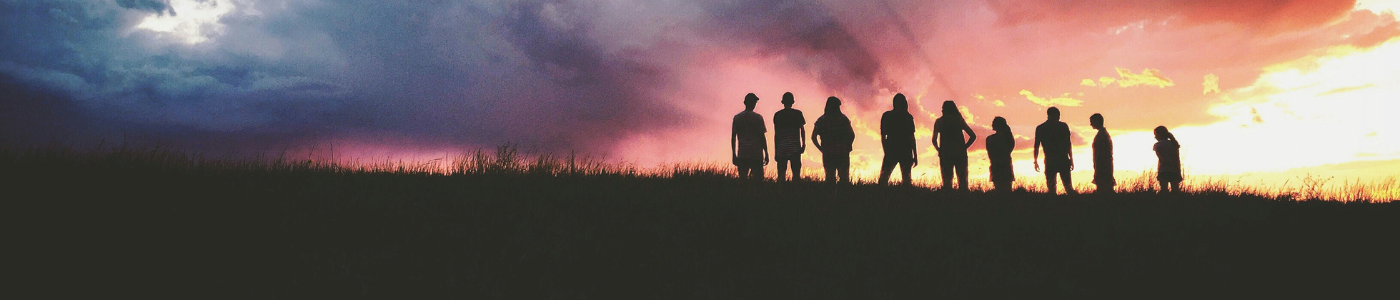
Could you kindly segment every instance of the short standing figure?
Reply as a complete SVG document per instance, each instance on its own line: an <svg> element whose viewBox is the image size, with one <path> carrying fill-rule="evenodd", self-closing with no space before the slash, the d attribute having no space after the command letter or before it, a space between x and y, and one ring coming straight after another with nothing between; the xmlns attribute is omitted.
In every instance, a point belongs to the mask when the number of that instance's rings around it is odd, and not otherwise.
<svg viewBox="0 0 1400 300"><path fill-rule="evenodd" d="M1173 134L1168 131L1166 127L1162 126L1157 126L1154 131L1155 138L1158 142L1154 146L1154 150L1159 159L1157 179L1160 186L1161 192L1178 192L1180 188L1180 184L1183 180L1179 151L1180 146Z"/></svg>
<svg viewBox="0 0 1400 300"><path fill-rule="evenodd" d="M967 149L977 138L976 134L969 127L953 101L949 100L943 103L942 110L943 115L935 121L933 141L935 148L939 153L943 190L951 190L953 178L955 171L958 179L958 190L968 190L967 166L968 164ZM963 132L967 134L968 138L964 140Z"/></svg>
<svg viewBox="0 0 1400 300"><path fill-rule="evenodd" d="M768 164L769 154L765 137L766 129L763 118L753 111L759 98L754 94L749 92L744 99L745 110L734 116L732 127L731 141L732 159L733 163L738 169L739 177L744 180L751 177L761 180L763 176L763 168Z"/></svg>
<svg viewBox="0 0 1400 300"><path fill-rule="evenodd" d="M785 108L775 113L773 119L775 131L774 138L774 159L777 164L778 175L777 180L782 181L787 179L786 172L790 164L792 172L792 180L796 181L801 178L801 165L802 155L805 151L806 132L805 127L806 122L803 113L799 110L791 108L795 101L792 92L784 93L781 102Z"/></svg>
<svg viewBox="0 0 1400 300"><path fill-rule="evenodd" d="M1114 176L1113 155L1113 144L1110 136L1104 125L1104 120L1101 114L1095 113L1090 118L1090 123L1093 128L1098 130L1092 144L1094 169L1094 178L1093 182L1097 187L1096 193L1113 193L1116 185L1116 180Z"/></svg>
<svg viewBox="0 0 1400 300"><path fill-rule="evenodd" d="M986 137L986 147L990 162L990 178L996 191L1011 191L1015 177L1012 163L1011 154L1015 146L1015 141L1014 136L1006 121L1003 117L998 116L993 119L992 126L994 133Z"/></svg>
<svg viewBox="0 0 1400 300"><path fill-rule="evenodd" d="M1037 171L1041 171L1041 165L1039 161L1040 151L1043 147L1045 153L1044 168L1048 193L1056 193L1056 175L1058 174L1064 185L1064 189L1067 194L1078 194L1072 184L1071 171L1074 169L1069 129L1066 123L1060 121L1060 111L1054 107L1050 107L1047 111L1047 120L1036 128L1035 138L1033 149L1034 166Z"/></svg>
<svg viewBox="0 0 1400 300"><path fill-rule="evenodd" d="M827 182L835 184L849 184L850 153L854 139L854 133L849 119L840 111L841 101L835 96L828 98L823 115L815 122L812 137L812 143L822 152L823 162Z"/></svg>
<svg viewBox="0 0 1400 300"><path fill-rule="evenodd" d="M911 185L912 181L911 177L912 167L918 164L914 135L914 123L912 115L908 111L908 104L904 95L900 93L893 97L893 109L884 113L881 119L881 139L884 152L884 156L879 181L879 185L886 185L895 166L900 167L903 180L902 185L907 186Z"/></svg>

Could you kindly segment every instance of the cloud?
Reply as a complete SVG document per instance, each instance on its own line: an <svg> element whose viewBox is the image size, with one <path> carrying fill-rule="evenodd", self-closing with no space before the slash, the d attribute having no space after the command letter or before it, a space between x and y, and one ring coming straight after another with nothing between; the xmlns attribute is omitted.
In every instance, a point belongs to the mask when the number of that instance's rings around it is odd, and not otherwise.
<svg viewBox="0 0 1400 300"><path fill-rule="evenodd" d="M1131 87L1140 85L1155 86L1161 88L1174 85L1171 79L1164 76L1160 70L1154 69L1144 69L1141 74L1134 73L1130 70L1125 68L1116 68L1119 77L1116 81L1120 87Z"/></svg>
<svg viewBox="0 0 1400 300"><path fill-rule="evenodd" d="M539 151L577 151L645 162L705 159L724 155L726 124L746 92L759 93L764 114L777 109L775 98L788 90L798 95L798 107L815 120L827 95L842 97L848 114L870 120L886 108L893 92L955 100L966 95L985 95L977 101L959 101L972 116L1002 115L1024 133L1043 115L1026 107L1072 106L1116 116L1118 129L1209 123L1219 118L1202 112L1213 102L1192 89L1169 89L1171 80L1155 69L1104 77L1102 71L1127 66L1156 66L1184 79L1217 74L1226 93L1255 81L1264 67L1316 53L1333 46L1382 44L1400 34L1393 15L1350 10L1350 3L1279 1L1101 1L1054 3L1039 1L885 1L881 5L813 0L664 2L627 0L605 2L564 0L402 1L127 1L10 1L0 8L0 81L17 98L0 102L0 110L10 115L65 116L43 126L7 126L6 142L135 136L213 148L277 149L332 140L392 141L395 147L461 148L514 142ZM203 16L191 4L228 11ZM933 122L929 111L915 112L918 124ZM1107 89L1116 82L1121 86L1156 86L1162 89ZM1071 91L1059 96L1037 96L1028 91ZM856 145L874 153L878 145ZM1030 103L1006 100L1025 96Z"/></svg>
<svg viewBox="0 0 1400 300"><path fill-rule="evenodd" d="M1033 93L1027 90L1021 90L1020 95L1024 96L1029 101L1043 107L1060 106L1066 106L1075 107L1083 105L1083 101L1069 97L1068 92L1058 97L1045 98L1034 95Z"/></svg>
<svg viewBox="0 0 1400 300"><path fill-rule="evenodd" d="M1218 81L1219 81L1219 77L1213 74L1205 74L1203 81L1203 94L1208 94L1212 92L1216 93L1220 92Z"/></svg>

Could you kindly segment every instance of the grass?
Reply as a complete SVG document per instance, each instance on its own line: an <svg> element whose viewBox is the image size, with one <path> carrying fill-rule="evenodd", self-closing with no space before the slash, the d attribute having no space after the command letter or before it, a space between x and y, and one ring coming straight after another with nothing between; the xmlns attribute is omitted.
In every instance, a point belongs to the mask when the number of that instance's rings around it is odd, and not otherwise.
<svg viewBox="0 0 1400 300"><path fill-rule="evenodd" d="M98 149L84 151L52 147L0 151L8 226L9 271L20 276L14 293L66 298L83 295L201 298L758 298L1260 298L1271 297L1344 298L1392 292L1399 265L1395 229L1400 227L1400 204L1374 199L1323 201L1284 192L1264 194L1228 189L1231 183L1199 184L1182 194L1162 195L1146 192L1150 179L1123 182L1124 194L1065 196L1030 193L963 193L862 184L836 187L814 182L739 182L724 165L683 164L647 169L570 156L524 156L508 146L425 163L385 162L347 166L283 157L246 159L210 158L164 150Z"/></svg>

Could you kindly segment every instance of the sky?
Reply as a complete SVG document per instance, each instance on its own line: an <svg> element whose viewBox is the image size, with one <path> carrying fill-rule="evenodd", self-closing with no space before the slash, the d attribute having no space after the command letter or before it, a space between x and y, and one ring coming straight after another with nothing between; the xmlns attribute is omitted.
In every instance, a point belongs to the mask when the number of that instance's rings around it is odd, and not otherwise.
<svg viewBox="0 0 1400 300"><path fill-rule="evenodd" d="M255 153L293 150L335 154L340 160L420 159L510 143L534 153L579 153L643 166L693 162L727 163L729 124L750 91L761 98L756 110L770 121L782 93L793 92L809 123L820 116L825 97L840 97L858 132L852 164L855 175L872 179L880 161L878 122L895 92L908 95L915 118L921 165L915 170L917 180L937 181L937 158L929 130L944 100L956 101L980 140L990 134L990 119L1005 116L1017 137L1016 172L1023 180L1043 180L1031 167L1031 136L1050 105L1059 108L1074 134L1077 177L1081 185L1091 177L1089 114L1102 113L1113 139L1120 180L1156 168L1151 128L1165 125L1179 138L1187 178L1227 177L1255 185L1281 184L1308 174L1371 181L1400 174L1400 45L1397 1L1199 1L1058 1L1006 0L860 2L827 0L628 1L31 0L0 0L0 140L9 145L122 143L163 146L205 153ZM986 179L986 155L981 140L970 149L972 178ZM811 148L803 161L814 175L822 161Z"/></svg>

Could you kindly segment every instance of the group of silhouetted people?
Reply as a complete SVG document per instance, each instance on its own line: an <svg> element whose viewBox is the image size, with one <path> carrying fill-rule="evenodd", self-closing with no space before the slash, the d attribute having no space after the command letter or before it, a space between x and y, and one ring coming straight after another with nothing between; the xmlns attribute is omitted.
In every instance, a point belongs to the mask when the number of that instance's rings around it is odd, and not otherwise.
<svg viewBox="0 0 1400 300"><path fill-rule="evenodd" d="M932 142L939 156L943 190L952 190L955 176L958 190L968 190L968 162L967 149L977 140L977 136L967 123L957 105L950 100L943 102L941 117L935 120ZM918 165L914 121L904 94L896 94L892 101L893 109L882 114L880 125L880 137L884 155L878 183L886 185L895 167L900 167L904 185L911 185L912 168ZM841 100L834 96L827 98L824 114L814 122L811 141L821 153L827 182L835 184L849 183L850 154L855 135L849 118L841 112ZM1036 128L1033 149L1033 159L1037 172L1042 170L1040 155L1044 149L1044 170L1048 191L1054 194L1059 178L1067 194L1075 194L1070 173L1074 168L1070 130L1068 125L1060 120L1060 110L1051 106L1047 111L1047 120ZM732 162L738 169L740 178L763 178L763 169L769 162L769 153L765 137L766 129L762 116L753 111L759 98L750 92L744 99L746 109L734 117L731 138ZM794 101L793 93L783 94L782 103L786 107L774 114L774 152L772 156L778 163L778 181L788 181L787 170L792 169L791 181L801 178L801 157L806 148L806 121L801 111L792 108ZM1011 156L1016 144L1015 137L1005 119L999 116L992 121L993 134L987 137L985 143L990 162L990 179L996 191L1010 191L1015 180ZM1092 143L1094 168L1094 183L1099 193L1112 193L1117 182L1113 175L1113 145L1102 115L1095 113L1090 118L1090 126L1098 131ZM1177 192L1182 178L1178 143L1173 135L1162 125L1153 130L1157 141L1153 148L1159 159L1157 178L1162 192Z"/></svg>

